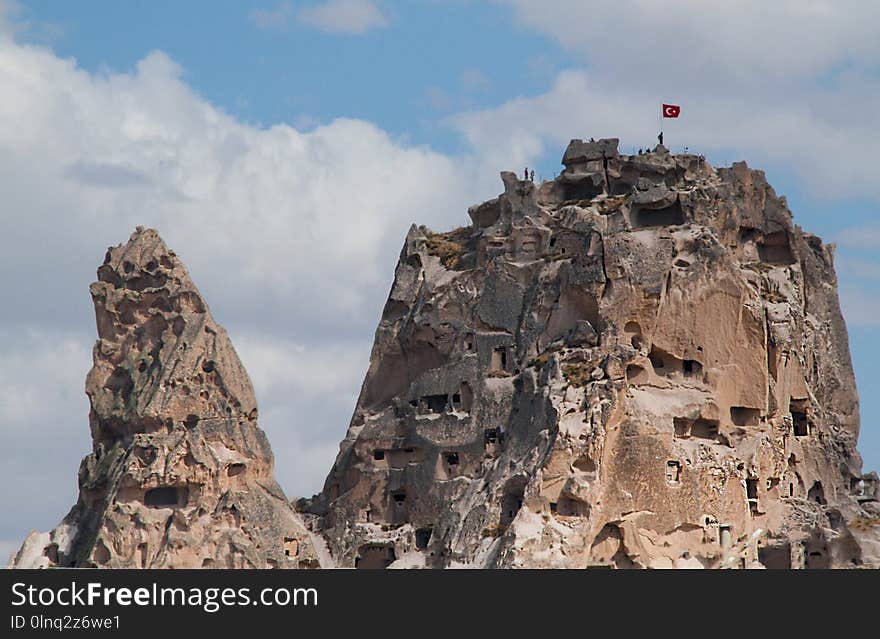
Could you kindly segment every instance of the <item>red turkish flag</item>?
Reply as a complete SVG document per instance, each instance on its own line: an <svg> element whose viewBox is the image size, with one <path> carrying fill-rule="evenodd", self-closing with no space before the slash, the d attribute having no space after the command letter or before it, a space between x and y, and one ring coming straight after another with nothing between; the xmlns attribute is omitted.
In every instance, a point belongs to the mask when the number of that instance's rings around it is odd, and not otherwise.
<svg viewBox="0 0 880 639"><path fill-rule="evenodd" d="M662 114L664 118L675 118L679 117L682 108L678 105L665 104L665 102L662 106Z"/></svg>

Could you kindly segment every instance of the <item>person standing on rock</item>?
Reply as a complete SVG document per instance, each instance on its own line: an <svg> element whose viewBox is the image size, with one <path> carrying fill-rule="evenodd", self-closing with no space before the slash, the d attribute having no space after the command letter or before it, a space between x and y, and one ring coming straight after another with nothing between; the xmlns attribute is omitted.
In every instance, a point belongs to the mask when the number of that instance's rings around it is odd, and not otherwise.
<svg viewBox="0 0 880 639"><path fill-rule="evenodd" d="M535 174L534 170L532 169L531 168L529 177L530 181L534 182Z"/></svg>
<svg viewBox="0 0 880 639"><path fill-rule="evenodd" d="M524 181L527 181L529 177L529 171L528 167L525 167L524 172Z"/></svg>
<svg viewBox="0 0 880 639"><path fill-rule="evenodd" d="M660 145L663 145L663 132L661 131L658 136L658 140Z"/></svg>

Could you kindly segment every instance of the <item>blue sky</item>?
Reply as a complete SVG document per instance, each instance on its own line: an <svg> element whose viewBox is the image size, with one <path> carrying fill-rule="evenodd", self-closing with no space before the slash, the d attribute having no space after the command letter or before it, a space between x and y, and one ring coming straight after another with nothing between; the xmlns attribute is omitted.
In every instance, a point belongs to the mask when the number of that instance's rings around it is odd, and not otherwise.
<svg viewBox="0 0 880 639"><path fill-rule="evenodd" d="M87 287L107 246L124 241L136 224L154 225L182 256L217 317L229 331L257 387L261 425L272 440L279 480L291 496L317 492L350 417L404 233L413 221L441 229L466 224L466 207L500 192L499 170L534 166L539 176L552 177L569 138L618 136L624 150L654 144L660 102L682 104L682 118L666 124L666 140L676 152L686 145L721 166L746 157L788 200L797 224L837 244L837 268L862 405L861 449L867 469L880 467L880 273L880 188L875 161L880 155L880 6L872 0L742 0L738 2L566 0L317 0L282 2L0 1L0 189L3 193L0 286L16 304L0 305L0 418L8 434L2 464L6 484L20 489L1 494L0 554L17 545L29 527L51 528L75 500L77 465L88 447L83 383L95 334Z"/></svg>

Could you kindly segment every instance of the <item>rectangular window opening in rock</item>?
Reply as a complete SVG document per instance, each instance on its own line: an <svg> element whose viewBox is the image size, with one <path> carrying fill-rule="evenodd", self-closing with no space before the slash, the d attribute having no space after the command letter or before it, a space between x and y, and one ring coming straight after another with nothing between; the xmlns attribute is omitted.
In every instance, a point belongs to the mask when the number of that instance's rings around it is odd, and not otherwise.
<svg viewBox="0 0 880 639"><path fill-rule="evenodd" d="M732 540L732 528L730 524L719 524L719 538L720 544L722 548L726 548L730 547Z"/></svg>
<svg viewBox="0 0 880 639"><path fill-rule="evenodd" d="M432 528L422 528L415 531L415 543L416 549L421 550L427 549L433 530Z"/></svg>
<svg viewBox="0 0 880 639"><path fill-rule="evenodd" d="M175 508L186 504L188 496L188 491L185 487L168 486L164 487L159 487L147 490L144 497L144 504L149 507L156 508L165 508L170 507Z"/></svg>
<svg viewBox="0 0 880 639"><path fill-rule="evenodd" d="M746 493L751 515L755 515L759 513L758 498L758 480L754 478L746 478Z"/></svg>
<svg viewBox="0 0 880 639"><path fill-rule="evenodd" d="M764 546L758 548L758 560L768 569L782 569L787 570L792 568L791 557L791 546L787 543L782 544Z"/></svg>
<svg viewBox="0 0 880 639"><path fill-rule="evenodd" d="M295 538L285 537L283 543L284 554L289 557L296 557L299 553L299 542Z"/></svg>
<svg viewBox="0 0 880 639"><path fill-rule="evenodd" d="M702 374L702 366L699 361L693 360L683 360L683 372L686 377L700 377Z"/></svg>
<svg viewBox="0 0 880 639"><path fill-rule="evenodd" d="M746 479L746 490L748 499L758 499L758 479L748 478L750 479Z"/></svg>
<svg viewBox="0 0 880 639"><path fill-rule="evenodd" d="M445 412L448 401L448 398L446 394L437 394L433 395L422 396L421 400L425 407L425 412L433 414L441 414Z"/></svg>
<svg viewBox="0 0 880 639"><path fill-rule="evenodd" d="M494 373L505 373L509 371L508 364L508 351L507 347L497 347L492 350L490 365L490 371Z"/></svg>
<svg viewBox="0 0 880 639"><path fill-rule="evenodd" d="M240 475L244 473L246 469L246 464L242 463L232 463L227 466L227 477L234 477Z"/></svg>
<svg viewBox="0 0 880 639"><path fill-rule="evenodd" d="M783 230L765 235L758 244L759 259L763 262L774 265L789 265L794 263L794 260L787 232Z"/></svg>
<svg viewBox="0 0 880 639"><path fill-rule="evenodd" d="M806 412L791 410L792 426L792 432L795 437L804 437L809 436L809 421Z"/></svg>
<svg viewBox="0 0 880 639"><path fill-rule="evenodd" d="M736 426L745 427L754 427L760 425L761 417L761 411L755 408L738 406L731 406L730 411L731 420Z"/></svg>
<svg viewBox="0 0 880 639"><path fill-rule="evenodd" d="M677 200L673 205L667 207L655 209L639 208L635 209L631 215L631 220L633 228L647 228L667 226L677 226L685 223L684 214L680 204Z"/></svg>
<svg viewBox="0 0 880 639"><path fill-rule="evenodd" d="M396 560L396 555L394 547L371 544L365 544L359 548L355 563L355 569L384 569Z"/></svg>

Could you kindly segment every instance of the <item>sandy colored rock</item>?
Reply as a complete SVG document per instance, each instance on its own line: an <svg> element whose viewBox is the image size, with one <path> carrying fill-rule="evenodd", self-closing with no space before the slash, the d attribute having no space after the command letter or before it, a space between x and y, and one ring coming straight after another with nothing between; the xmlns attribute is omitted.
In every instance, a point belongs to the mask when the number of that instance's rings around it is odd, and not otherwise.
<svg viewBox="0 0 880 639"><path fill-rule="evenodd" d="M364 567L416 567L818 568L880 566L880 512L876 474L863 475L856 445L859 427L858 400L833 266L833 248L793 225L790 211L759 172L742 163L716 170L699 155L672 155L663 147L635 156L619 155L616 140L573 141L565 153L563 174L540 186L503 172L504 194L469 210L474 225L441 234L414 225L409 231L376 335L369 368L348 432L321 494L310 504L340 565Z"/></svg>
<svg viewBox="0 0 880 639"><path fill-rule="evenodd" d="M311 536L273 478L273 458L269 443L257 424L257 407L251 383L224 329L216 323L181 261L167 248L154 230L138 228L126 244L109 249L91 289L99 335L85 387L91 407L89 418L93 447L79 468L79 501L53 532L30 535L12 563L17 567L195 568L200 567L267 568L319 567Z"/></svg>
<svg viewBox="0 0 880 639"><path fill-rule="evenodd" d="M473 225L441 234L413 225L407 237L376 335L370 365L346 436L321 493L293 510L273 478L273 455L258 423L253 387L224 330L216 324L181 262L151 230L138 229L127 244L110 249L92 288L99 337L87 382L93 450L81 463L79 501L54 531L30 534L13 561L13 566L238 567L826 568L880 567L880 488L877 473L863 473L856 446L859 430L858 400L844 321L839 308L832 247L794 225L784 198L777 197L762 173L741 163L716 170L699 155L672 155L662 145L643 155L620 155L616 139L571 141L559 177L539 185L504 171L502 195L468 209Z"/></svg>

